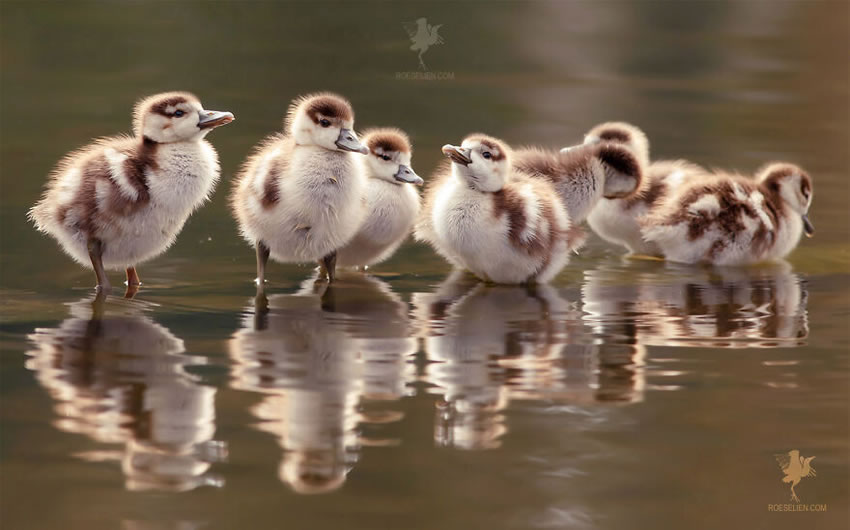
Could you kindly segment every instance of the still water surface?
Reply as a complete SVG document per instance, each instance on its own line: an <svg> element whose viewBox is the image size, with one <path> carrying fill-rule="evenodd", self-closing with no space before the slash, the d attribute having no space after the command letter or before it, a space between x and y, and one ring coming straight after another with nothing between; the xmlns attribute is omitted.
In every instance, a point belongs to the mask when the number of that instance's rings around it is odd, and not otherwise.
<svg viewBox="0 0 850 530"><path fill-rule="evenodd" d="M203 528L846 528L850 522L850 362L850 241L848 133L848 5L843 2L574 2L401 4L167 2L125 5L3 2L0 27L2 141L0 145L0 293L3 307L0 364L0 491L2 528L191 530ZM357 126L395 125L409 131L415 146L414 169L425 177L439 161L439 146L480 129L512 142L558 146L577 142L591 125L610 118L630 120L648 130L656 158L683 157L705 165L752 171L767 159L793 160L810 170L816 184L812 219L819 231L784 262L746 269L694 267L628 259L596 237L551 284L529 288L485 285L453 271L426 247L411 243L369 274L345 273L332 288L317 282L311 267L272 265L267 307L253 299L254 253L239 239L225 204L232 176L255 141L277 128L292 96L319 88L347 94L357 109ZM234 111L238 121L209 136L221 155L223 179L212 202L194 215L169 253L139 268L145 284L135 299L93 302L92 274L77 267L24 220L55 160L88 138L127 130L131 105L138 96L175 87L198 92L207 107ZM771 513L767 506L791 500L774 455L796 449L810 457L818 473L795 487L804 504L827 504L826 513ZM403 25L421 17L437 25L444 40L422 56L439 80L422 80Z"/></svg>

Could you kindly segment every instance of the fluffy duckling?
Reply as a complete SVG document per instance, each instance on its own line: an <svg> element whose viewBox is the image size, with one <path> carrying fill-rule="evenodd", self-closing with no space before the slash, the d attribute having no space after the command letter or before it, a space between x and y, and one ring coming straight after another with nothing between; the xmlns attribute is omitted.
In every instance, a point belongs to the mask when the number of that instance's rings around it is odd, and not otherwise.
<svg viewBox="0 0 850 530"><path fill-rule="evenodd" d="M369 150L361 143L353 130L354 113L349 101L333 93L318 93L297 98L291 105L284 124L285 133L273 135L265 139L245 162L237 178L231 200L232 208L244 238L256 247L258 289L262 292L266 265L269 256L280 262L303 262L318 261L327 272L328 280L334 281L336 252L354 237L365 215L365 201L366 181L362 167L353 153L368 154Z"/></svg>
<svg viewBox="0 0 850 530"><path fill-rule="evenodd" d="M416 229L416 239L428 242L442 255L458 267L466 269L482 279L500 283L546 282L555 276L567 262L569 247L567 235L571 222L561 200L551 182L526 175L513 167L509 148L502 141L480 134L474 134L465 138L461 146L445 145L441 150L451 161L450 170L442 169L429 187L424 210Z"/></svg>
<svg viewBox="0 0 850 530"><path fill-rule="evenodd" d="M128 289L140 283L135 266L164 252L173 242L191 213L209 198L219 177L219 165L216 150L203 138L214 128L231 122L234 118L231 112L205 111L196 95L184 92L170 92L151 96L137 103L134 116L134 135L104 138L66 156L54 169L42 199L28 213L38 230L55 237L65 252L82 265L92 267L96 273L98 290L107 291L111 286L105 270L126 270Z"/></svg>
<svg viewBox="0 0 850 530"><path fill-rule="evenodd" d="M602 142L621 144L630 148L646 168L645 177L634 194L625 198L602 198L589 214L587 221L593 231L608 242L624 246L633 254L652 256L661 256L660 249L653 243L643 240L638 220L657 204L661 204L681 183L705 171L701 166L682 160L662 160L650 163L649 142L644 132L636 126L623 122L606 122L593 127L585 136L584 144L596 144Z"/></svg>
<svg viewBox="0 0 850 530"><path fill-rule="evenodd" d="M533 147L520 149L515 152L514 167L527 174L544 178L551 181L566 206L571 222L576 226L582 222L600 200L623 198L633 195L640 185L644 172L644 163L627 147L614 143L604 142L578 146L561 152Z"/></svg>
<svg viewBox="0 0 850 530"><path fill-rule="evenodd" d="M755 180L731 174L714 174L683 185L670 197L641 220L644 239L658 245L666 258L673 261L689 263L705 262L720 265L743 265L782 258L795 248L803 231L808 236L813 236L814 228L807 215L812 199L812 181L809 175L798 166L787 163L770 163L757 173Z"/></svg>
<svg viewBox="0 0 850 530"><path fill-rule="evenodd" d="M382 128L365 131L362 140L369 150L369 155L363 158L368 183L366 189L367 213L356 235L337 252L337 265L363 267L379 263L391 257L409 234L420 211L420 197L413 185L421 185L425 182L411 169L411 146L407 135L398 129Z"/></svg>

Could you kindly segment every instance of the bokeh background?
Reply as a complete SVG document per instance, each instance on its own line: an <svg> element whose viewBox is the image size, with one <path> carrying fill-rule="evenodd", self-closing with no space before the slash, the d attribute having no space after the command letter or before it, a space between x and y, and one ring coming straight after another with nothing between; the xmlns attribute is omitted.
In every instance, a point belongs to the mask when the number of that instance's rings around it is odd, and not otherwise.
<svg viewBox="0 0 850 530"><path fill-rule="evenodd" d="M81 528L176 529L292 526L312 528L668 528L695 527L846 528L850 520L848 311L850 250L850 4L843 1L267 2L242 1L44 2L5 0L0 5L0 345L0 522L4 528ZM279 129L291 98L313 90L335 90L353 101L357 128L389 124L407 130L414 144L414 169L426 178L440 160L439 146L479 130L515 144L570 145L595 123L615 119L638 123L651 138L653 158L685 158L707 166L751 172L768 160L790 160L813 175L815 239L807 240L778 268L726 272L622 261L621 251L596 239L540 294L484 288L448 278L449 268L425 246L409 243L369 279L352 276L338 288L336 317L291 293L310 289L311 267L272 265L271 290L285 297L272 305L268 361L251 334L254 252L240 240L226 203L234 172L258 139ZM196 92L207 108L233 111L238 121L210 134L222 162L222 180L212 201L191 218L172 250L138 269L146 284L134 302L109 301L105 326L92 344L91 273L74 264L25 220L56 160L95 137L129 131L133 102L147 94L176 89ZM803 500L829 504L826 513L769 513L766 504L788 501L773 455L794 448L816 455L817 476L797 486ZM305 496L285 475L281 462L327 458L348 473L324 494ZM406 27L424 16L444 40L422 56L435 79L423 79ZM304 331L328 338L327 356L307 363L310 353L273 352ZM157 423L155 412L172 407L192 412ZM319 472L300 481L321 490ZM273 376L251 373L271 363Z"/></svg>

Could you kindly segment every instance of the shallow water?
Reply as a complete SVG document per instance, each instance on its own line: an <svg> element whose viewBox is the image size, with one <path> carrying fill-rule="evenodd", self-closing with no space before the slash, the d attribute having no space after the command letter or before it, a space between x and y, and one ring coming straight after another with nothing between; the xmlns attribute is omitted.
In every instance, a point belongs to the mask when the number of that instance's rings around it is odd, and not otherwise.
<svg viewBox="0 0 850 530"><path fill-rule="evenodd" d="M0 295L2 299L0 374L0 523L3 528L96 528L161 529L301 527L313 528L846 528L850 522L850 428L848 147L848 6L842 2L612 2L389 4L166 3L117 5L4 2L0 8L0 126ZM751 171L769 159L793 160L807 168L816 183L812 219L818 231L782 263L744 269L693 267L626 259L596 237L550 285L533 288L489 286L452 271L426 247L411 243L369 274L347 273L331 288L316 282L311 267L271 265L268 303L257 306L252 291L254 254L239 238L225 205L231 177L255 141L278 128L290 98L313 89L335 89L353 100L358 127L391 124L408 130L415 145L414 169L426 177L439 160L439 146L478 129L517 144L570 145L595 122L620 118L642 125L653 141L654 158L683 157L703 164ZM207 107L233 110L238 121L209 136L221 155L223 181L211 203L194 215L169 253L139 268L144 285L134 300L93 300L91 273L72 264L49 239L36 234L24 219L55 160L87 139L128 129L130 105L141 95L174 87L196 91ZM790 492L774 456L794 449L809 457L818 473L795 486L803 504L827 504L821 513L773 513L767 505L789 503ZM422 56L438 80L422 80L403 25L421 16L438 25L445 41Z"/></svg>

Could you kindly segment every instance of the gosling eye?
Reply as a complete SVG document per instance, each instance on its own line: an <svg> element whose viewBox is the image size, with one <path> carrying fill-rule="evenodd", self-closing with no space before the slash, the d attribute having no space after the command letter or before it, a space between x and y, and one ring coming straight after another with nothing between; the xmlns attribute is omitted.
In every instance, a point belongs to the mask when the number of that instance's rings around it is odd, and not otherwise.
<svg viewBox="0 0 850 530"><path fill-rule="evenodd" d="M176 110L173 114L173 116L178 118L184 116L185 114L185 112L181 110Z"/></svg>
<svg viewBox="0 0 850 530"><path fill-rule="evenodd" d="M326 119L322 119L321 121L320 119L320 125L325 128L329 127L331 125L330 121Z"/></svg>
<svg viewBox="0 0 850 530"><path fill-rule="evenodd" d="M482 153L483 158L487 159L491 159L492 156L490 152L489 152L486 151Z"/></svg>
<svg viewBox="0 0 850 530"><path fill-rule="evenodd" d="M385 154L383 155L381 155L382 160L386 161L390 160L390 156L389 156Z"/></svg>

